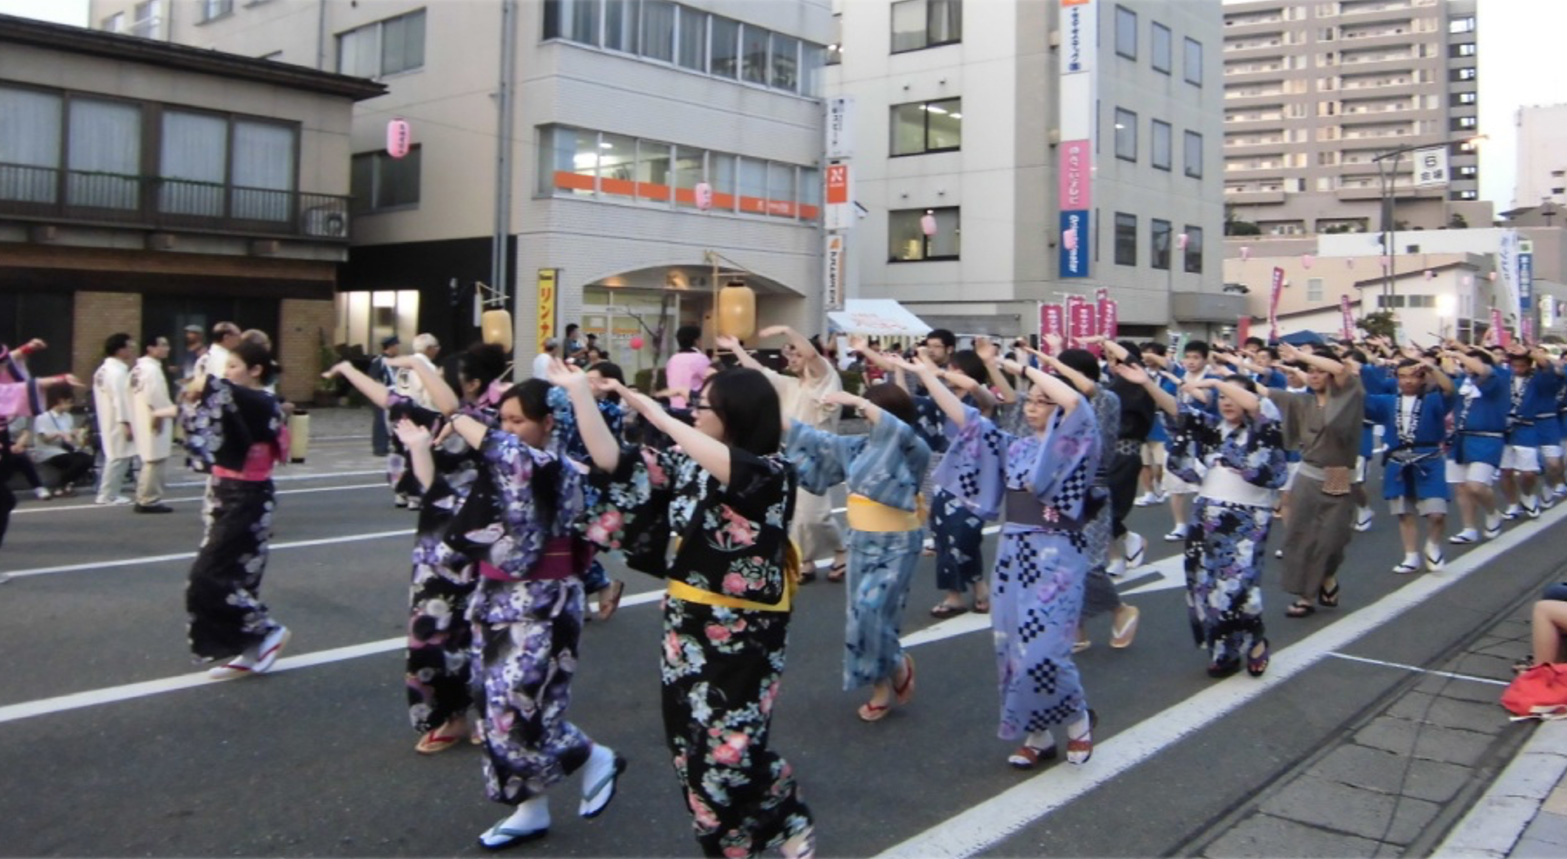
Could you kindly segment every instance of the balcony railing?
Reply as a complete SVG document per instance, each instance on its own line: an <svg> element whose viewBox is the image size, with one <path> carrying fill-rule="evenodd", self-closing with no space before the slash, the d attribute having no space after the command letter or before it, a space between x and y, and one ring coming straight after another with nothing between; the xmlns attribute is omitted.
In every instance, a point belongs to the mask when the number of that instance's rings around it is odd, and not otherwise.
<svg viewBox="0 0 1567 859"><path fill-rule="evenodd" d="M188 229L274 237L296 237L324 241L347 242L350 223L350 199L345 196L247 187L152 176L61 170L56 168L0 163L0 217L19 217L27 219L111 223L155 229Z"/></svg>

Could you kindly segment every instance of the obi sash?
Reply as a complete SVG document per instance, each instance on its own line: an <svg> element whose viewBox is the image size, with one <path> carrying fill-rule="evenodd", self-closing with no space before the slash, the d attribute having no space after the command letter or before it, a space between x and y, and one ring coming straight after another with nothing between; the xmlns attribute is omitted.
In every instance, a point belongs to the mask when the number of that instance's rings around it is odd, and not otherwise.
<svg viewBox="0 0 1567 859"><path fill-rule="evenodd" d="M481 576L487 579L504 582L562 580L576 576L587 567L582 561L585 554L575 537L554 537L546 541L543 555L526 575L520 578L512 576L488 562L480 561L477 566ZM587 558L591 559L591 553L586 553Z"/></svg>
<svg viewBox="0 0 1567 859"><path fill-rule="evenodd" d="M923 528L924 510L923 496L919 500L918 509L914 511L903 510L879 503L859 494L850 494L848 498L847 521L850 528L856 531L882 533L915 531Z"/></svg>

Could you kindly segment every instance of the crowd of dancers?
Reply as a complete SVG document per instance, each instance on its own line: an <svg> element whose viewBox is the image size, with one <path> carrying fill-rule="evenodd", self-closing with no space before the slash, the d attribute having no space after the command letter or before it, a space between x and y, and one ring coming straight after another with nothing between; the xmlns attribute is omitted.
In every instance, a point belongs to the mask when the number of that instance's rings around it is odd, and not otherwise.
<svg viewBox="0 0 1567 859"><path fill-rule="evenodd" d="M734 339L718 339L719 360L661 401L627 386L620 368L606 361L582 368L546 356L537 378L512 385L502 349L478 344L457 355L455 390L427 358L383 353L381 366L416 382L417 393L344 361L324 374L345 379L388 415L393 485L419 512L412 562L405 678L409 718L425 755L471 741L482 745L486 796L512 810L478 837L492 851L535 840L550 831L549 789L580 770L579 816L596 818L612 801L627 761L566 719L589 593L608 586L598 553L620 553L628 567L663 578L661 700L667 747L704 855L814 854L813 815L770 735L797 589L821 559L846 586L843 687L867 695L856 714L871 724L913 701L917 665L899 641L909 590L922 554L934 552L941 600L929 613L943 619L971 611L990 615L999 688L998 736L1015 746L1006 763L1024 771L1058 756L1075 765L1091 760L1096 719L1072 657L1091 645L1089 619L1110 615L1112 648L1132 645L1141 613L1118 595L1113 579L1146 561L1147 541L1124 525L1132 505L1169 501L1174 521L1166 540L1183 542L1189 621L1211 676L1264 675L1270 660L1261 577L1274 518L1282 518L1284 617L1303 618L1339 603L1339 574L1349 540L1373 515L1362 484L1380 443L1389 513L1397 517L1405 552L1393 573L1442 569L1445 547L1496 537L1505 519L1534 517L1564 494L1561 425L1567 409L1562 363L1539 347L1395 346L1380 338L1338 346L1184 343L1177 361L1160 345L1094 339L1074 349L1049 336L1036 348L979 338L966 350L945 330L903 354L850 343L881 380L852 395L810 339L777 325L760 336L783 339L788 373L770 371ZM236 337L177 393L189 464L208 475L204 535L185 595L191 648L219 680L267 672L291 637L259 598L275 506L271 470L289 458L287 410L272 386L278 369L262 338ZM37 341L0 356L0 414L45 415L51 387L80 385L73 377L31 379L24 360ZM1002 523L993 567L981 569L983 523ZM846 540L825 496L840 483L848 489ZM837 419L846 406L865 416L868 433L843 435ZM1457 495L1464 529L1446 536L1447 503Z"/></svg>

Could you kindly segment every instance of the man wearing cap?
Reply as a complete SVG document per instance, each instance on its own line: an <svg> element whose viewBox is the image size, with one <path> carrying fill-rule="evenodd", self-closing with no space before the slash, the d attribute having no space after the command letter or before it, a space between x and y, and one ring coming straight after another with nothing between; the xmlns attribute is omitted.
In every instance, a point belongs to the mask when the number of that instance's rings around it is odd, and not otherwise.
<svg viewBox="0 0 1567 859"><path fill-rule="evenodd" d="M557 338L551 337L544 341L543 350L533 359L532 368L532 377L536 379L547 379L550 367L552 361L559 357L560 342Z"/></svg>
<svg viewBox="0 0 1567 859"><path fill-rule="evenodd" d="M395 334L384 338L380 341L381 353L372 361L369 376L377 382L390 388L396 384L395 371L386 364L388 359L397 357L400 353L400 340ZM372 424L372 450L374 456L386 456L390 454L389 431L385 410L374 408L374 418ZM399 495L397 506L406 506L406 497Z"/></svg>
<svg viewBox="0 0 1567 859"><path fill-rule="evenodd" d="M182 388L195 377L198 368L207 351L203 330L200 325L192 324L187 326L183 329L184 339L184 352L178 371L179 384Z"/></svg>

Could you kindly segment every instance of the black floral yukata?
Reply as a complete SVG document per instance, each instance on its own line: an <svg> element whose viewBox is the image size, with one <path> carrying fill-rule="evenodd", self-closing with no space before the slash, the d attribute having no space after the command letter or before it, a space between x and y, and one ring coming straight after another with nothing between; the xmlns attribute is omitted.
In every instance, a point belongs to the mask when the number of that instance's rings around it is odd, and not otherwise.
<svg viewBox="0 0 1567 859"><path fill-rule="evenodd" d="M709 856L750 857L809 829L812 819L788 763L769 746L771 717L784 666L789 611L744 610L671 595L664 600L661 678L665 734L702 850ZM587 538L605 548L624 552L628 566L713 595L767 605L780 604L790 590L784 563L797 479L794 469L780 454L760 457L732 447L730 483L725 487L680 450L625 447L614 475L595 470L592 478L602 490L587 518ZM667 558L671 531L680 541L672 562Z"/></svg>

